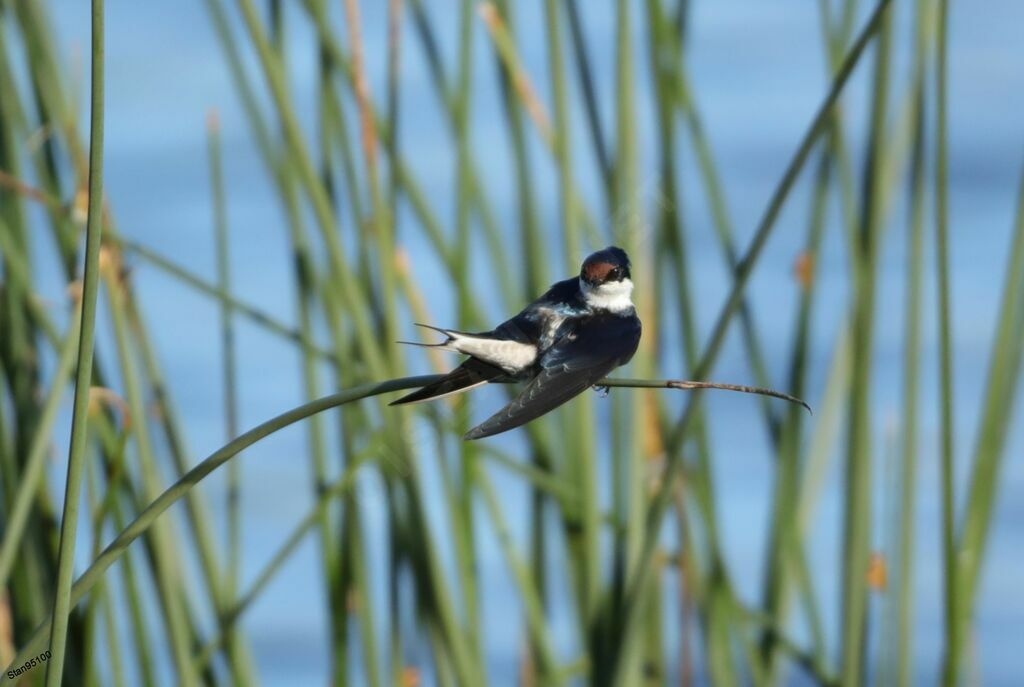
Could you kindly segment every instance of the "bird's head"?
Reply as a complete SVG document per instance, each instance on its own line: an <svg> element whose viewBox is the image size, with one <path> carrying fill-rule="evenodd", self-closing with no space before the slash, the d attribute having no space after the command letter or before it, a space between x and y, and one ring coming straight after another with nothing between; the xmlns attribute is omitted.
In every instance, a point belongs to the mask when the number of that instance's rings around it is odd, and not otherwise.
<svg viewBox="0 0 1024 687"><path fill-rule="evenodd" d="M610 246L588 256L583 263L580 274L580 279L591 287L597 287L608 282L620 282L630 278L630 260L625 251L615 246Z"/></svg>
<svg viewBox="0 0 1024 687"><path fill-rule="evenodd" d="M589 255L582 264L580 275L580 283L586 302L593 308L619 312L633 307L630 297L633 287L630 271L630 260L625 251L614 245Z"/></svg>

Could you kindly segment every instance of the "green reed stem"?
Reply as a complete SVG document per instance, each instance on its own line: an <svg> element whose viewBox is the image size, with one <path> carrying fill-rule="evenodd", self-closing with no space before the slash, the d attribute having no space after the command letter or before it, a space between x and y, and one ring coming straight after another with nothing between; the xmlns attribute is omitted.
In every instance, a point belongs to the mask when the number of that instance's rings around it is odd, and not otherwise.
<svg viewBox="0 0 1024 687"><path fill-rule="evenodd" d="M917 494L920 368L924 255L925 159L925 117L926 1L919 0L916 12L919 25L916 37L912 114L915 130L911 156L910 181L910 214L908 226L908 252L906 326L904 355L902 453L902 492L900 502L899 558L895 587L898 606L896 659L897 663L895 681L901 687L912 685L915 546L915 525Z"/></svg>
<svg viewBox="0 0 1024 687"><path fill-rule="evenodd" d="M670 40L676 72L668 77L675 82L675 98L686 119L710 210L714 229L721 245L730 271L735 269L740 260L735 243L735 231L717 162L689 81L689 70L679 40ZM763 386L768 385L767 367L753 313L745 297L738 308L748 358L756 383ZM775 443L779 441L779 424L766 403L761 405L769 432Z"/></svg>
<svg viewBox="0 0 1024 687"><path fill-rule="evenodd" d="M320 526L325 511L334 498L347 495L356 485L355 481L359 469L365 461L365 453L364 458L349 465L341 478L325 486L316 505L310 513L299 522L261 571L256 576L246 592L240 595L222 614L222 628L217 636L207 642L198 653L196 659L196 667L202 667L210 661L219 647L223 646L228 637L228 633L237 623L241 616L263 592L269 583L297 549L304 537L313 529Z"/></svg>
<svg viewBox="0 0 1024 687"><path fill-rule="evenodd" d="M501 508L500 501L486 470L481 470L478 475L478 481L497 533L499 542L523 599L526 610L527 627L540 659L540 673L543 684L562 684L562 680L557 660L557 655L551 632L545 617L543 603L534 584L528 568L516 551L508 523Z"/></svg>
<svg viewBox="0 0 1024 687"><path fill-rule="evenodd" d="M514 95L513 76L500 52L496 51L503 104L511 141L518 211L519 241L523 264L523 277L519 284L526 299L532 299L548 285L548 263L543 248L543 239L539 226L534 183L524 122L525 105ZM506 33L511 36L515 26L515 3L502 0L498 5ZM499 34L495 32L496 48L500 48Z"/></svg>
<svg viewBox="0 0 1024 687"><path fill-rule="evenodd" d="M345 250L338 229L337 220L326 192L321 184L304 138L294 104L288 94L284 68L269 43L261 21L251 0L239 0L249 34L255 47L283 126L286 141L291 152L297 174L311 202L327 250L330 266L330 286L336 288L349 316L352 320L360 351L372 374L379 377L385 377L386 357L381 351L374 335L367 307L368 300L362 286L348 267Z"/></svg>
<svg viewBox="0 0 1024 687"><path fill-rule="evenodd" d="M213 202L213 217L217 271L217 287L219 292L230 298L232 291L231 282L229 229L226 205L223 157L219 120L216 112L212 112L208 119L208 151ZM230 604L236 595L241 575L242 543L241 520L241 462L235 461L229 465L226 504L228 519L227 561L220 605ZM225 435L228 441L238 433L238 393L234 314L226 299L220 301L220 331L222 346L222 381L225 427ZM243 667L243 649L237 633L230 631L228 643L233 672L241 679Z"/></svg>
<svg viewBox="0 0 1024 687"><path fill-rule="evenodd" d="M566 7L570 25L574 56L588 124L588 128L608 200L613 196L613 166L603 130L598 107L598 98L578 5L578 0L568 0Z"/></svg>
<svg viewBox="0 0 1024 687"><path fill-rule="evenodd" d="M71 588L69 609L77 604L93 587L107 569L126 551L129 544L147 531L164 511L187 494L205 477L243 450L279 430L324 410L375 395L424 385L439 380L439 375L412 377L365 385L308 403L278 416L240 435L199 463L147 506L102 552ZM36 629L11 665L19 665L44 648L43 644L50 632L51 621L46 621ZM0 685L9 679L5 671L0 677Z"/></svg>
<svg viewBox="0 0 1024 687"><path fill-rule="evenodd" d="M743 291L786 199L816 140L826 130L832 109L870 40L878 30L884 13L891 0L880 0L843 62L823 103L819 108L770 201L746 255L738 264L733 287L715 325L704 355L695 369L695 375L698 379L709 372L719 353L732 316L740 302ZM627 613L620 626L621 645L631 644L637 629L640 611L638 600L651 572L651 564L664 514L671 502L671 488L682 469L682 460L674 449L679 446L692 421L697 404L691 402L683 416L673 429L667 443L672 449L664 477L647 514L643 545L638 565L628 584L625 608ZM621 685L626 675L620 675L617 680ZM621 670L625 667L618 664L615 670Z"/></svg>
<svg viewBox="0 0 1024 687"><path fill-rule="evenodd" d="M71 373L79 345L80 313L76 311L72 313L68 332L59 353L57 365L50 388L47 394L29 450L22 468L21 476L13 503L9 504L4 514L4 535L0 553L0 590L5 588L24 534L32 505L38 493L39 486L45 471L47 451L51 433L57 418L64 387ZM0 237L4 231L0 226Z"/></svg>
<svg viewBox="0 0 1024 687"><path fill-rule="evenodd" d="M1024 347L1024 172L1022 172L1018 195L1014 233L997 320L998 324L990 354L984 401L973 457L973 466L959 543L961 597L960 618L962 637L968 634L973 607L979 590L979 579L997 494L1001 467L1005 459L1005 446L1007 435L1013 423L1015 402L1019 394Z"/></svg>
<svg viewBox="0 0 1024 687"><path fill-rule="evenodd" d="M872 446L871 399L877 271L882 218L881 207L881 175L877 172L888 141L886 126L888 110L888 84L891 26L890 13L886 13L879 31L873 88L872 111L863 182L863 208L859 233L856 244L855 297L852 322L853 356L846 477L847 488L844 525L842 603L842 684L846 687L856 687L864 683L867 652L866 641L868 622L868 575L871 540L873 451Z"/></svg>
<svg viewBox="0 0 1024 687"><path fill-rule="evenodd" d="M938 0L938 20L936 70L936 119L935 200L937 285L938 291L939 348L941 464L940 501L942 505L942 530L945 604L945 655L943 684L952 687L959 683L962 636L960 632L959 603L959 576L955 537L955 493L954 438L955 420L953 402L953 359L948 235L949 231L948 200L947 45L948 17L948 0Z"/></svg>
<svg viewBox="0 0 1024 687"><path fill-rule="evenodd" d="M75 548L86 446L89 390L91 384L97 297L99 282L99 254L101 242L103 215L104 70L104 0L92 0L91 23L91 111L89 166L89 192L80 330L70 444L57 568L57 577L51 623L50 642L51 658L47 664L46 687L58 687L62 682L70 610Z"/></svg>
<svg viewBox="0 0 1024 687"><path fill-rule="evenodd" d="M133 420L132 429L141 481L142 502L156 497L162 489L162 481L157 464L157 457L150 430L148 414L143 396L143 388L128 328L127 284L115 272L107 285L111 316L126 399ZM183 567L175 549L175 534L172 522L164 521L154 527L148 540L151 549L156 587L163 611L163 619L167 627L173 657L179 681L186 683L196 678L189 663L188 645L190 641L186 608L180 603L179 582ZM221 579L212 574L208 579L209 587L208 591L216 608ZM204 538L197 535L197 540L202 543Z"/></svg>
<svg viewBox="0 0 1024 687"><path fill-rule="evenodd" d="M265 437L317 413L359 400L391 392L424 386L440 380L444 375L423 375L366 384L309 402L277 416L240 435L201 461L153 500L99 555L71 587L70 608L74 607L97 583L108 568L126 552L129 545L151 527L160 515L172 505L189 494L200 481L229 460ZM596 386L631 388L683 388L692 383L680 380L644 380L607 378L597 381ZM44 641L50 632L51 622L47 620L35 630L10 665L18 665L41 650ZM9 679L5 673L0 675L0 685Z"/></svg>

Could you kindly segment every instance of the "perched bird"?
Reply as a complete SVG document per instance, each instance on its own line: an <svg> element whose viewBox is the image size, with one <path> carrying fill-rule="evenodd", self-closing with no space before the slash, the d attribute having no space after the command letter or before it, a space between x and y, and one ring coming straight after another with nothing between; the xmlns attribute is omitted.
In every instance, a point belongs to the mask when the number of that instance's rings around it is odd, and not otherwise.
<svg viewBox="0 0 1024 687"><path fill-rule="evenodd" d="M629 362L637 348L641 334L641 324L631 299L632 286L629 256L620 248L612 246L591 254L584 262L579 275L556 283L545 293L515 316L488 332L470 333L422 325L446 335L446 340L437 344L403 343L438 348L468 355L468 359L443 378L395 401L391 405L421 402L459 393L489 382L529 381L521 393L506 406L464 435L469 440L491 436L520 426L556 408L592 386L614 369Z"/></svg>

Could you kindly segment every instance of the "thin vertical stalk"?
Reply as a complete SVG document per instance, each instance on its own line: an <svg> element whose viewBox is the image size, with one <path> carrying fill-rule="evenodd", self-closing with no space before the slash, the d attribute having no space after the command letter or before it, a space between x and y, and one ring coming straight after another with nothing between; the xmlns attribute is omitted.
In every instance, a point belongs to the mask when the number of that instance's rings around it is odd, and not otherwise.
<svg viewBox="0 0 1024 687"><path fill-rule="evenodd" d="M961 594L959 616L963 635L967 634L979 583L979 577L988 539L999 481L999 470L1004 459L1006 435L1013 422L1015 402L1018 397L1024 351L1024 171L1022 171L1018 194L1014 234L1008 262L1000 309L997 318L998 326L992 344L980 425L973 456L973 466L959 544Z"/></svg>
<svg viewBox="0 0 1024 687"><path fill-rule="evenodd" d="M361 137L373 212L371 226L376 245L383 304L383 357L393 365L398 364L397 325L397 300L395 272L395 255L394 218L388 217L387 206L380 185L378 166L376 121L364 59L361 19L358 0L346 0L344 4L352 49L353 84L360 117ZM332 265L335 269L342 266Z"/></svg>
<svg viewBox="0 0 1024 687"><path fill-rule="evenodd" d="M305 140L293 102L289 97L283 66L272 49L261 21L251 0L239 0L245 22L258 56L282 124L285 136L295 164L295 169L310 200L326 247L330 266L330 280L326 287L336 289L347 312L351 318L362 358L366 361L370 374L378 378L386 378L386 356L380 349L370 318L367 295L347 263L345 249L338 230L337 220L328 196L319 179Z"/></svg>
<svg viewBox="0 0 1024 687"><path fill-rule="evenodd" d="M366 684L370 687L379 687L382 683L380 678L379 655L377 648L376 612L374 596L371 587L371 574L365 553L366 547L363 519L357 502L352 502L352 507L346 514L345 525L351 528L351 550L358 553L347 563L352 567L353 579L352 590L357 601L356 612L359 618L360 636L365 658L364 666Z"/></svg>
<svg viewBox="0 0 1024 687"><path fill-rule="evenodd" d="M613 609L602 629L600 660L594 663L605 676L600 679L607 685L617 678L635 679L641 654L631 645L617 655L614 649L617 617L626 598L627 584L640 563L644 542L645 480L648 450L652 455L661 450L661 436L649 413L654 409L652 391L642 391L640 400L628 411L620 395L613 400L614 421L611 428L612 445L622 447L621 476L616 480L615 511L625 528L616 532L613 563ZM637 135L633 26L631 2L620 0L616 5L616 159L612 205L614 209L612 238L627 249L638 269L633 273L639 293L654 294L656 261L647 257L653 253L643 222L639 182L639 150ZM639 302L638 311L644 323L645 334L632 364L642 378L653 368L652 354L657 336L657 319L652 300ZM633 602L645 608L650 591L645 585L637 589ZM637 624L636 636L641 636L642 628ZM618 666L611 662L618 658Z"/></svg>
<svg viewBox="0 0 1024 687"><path fill-rule="evenodd" d="M856 687L864 683L868 602L867 578L871 537L872 499L871 488L872 460L871 390L877 269L882 219L881 206L882 180L879 168L889 138L885 135L888 106L888 82L892 20L890 11L886 11L879 29L872 100L871 120L863 181L863 208L856 250L854 281L856 294L853 309L853 382L851 388L848 448L846 470L847 493L844 520L842 603L842 686Z"/></svg>
<svg viewBox="0 0 1024 687"><path fill-rule="evenodd" d="M564 254L563 264L570 275L575 271L581 255L579 228L576 219L573 174L570 117L568 102L568 88L562 51L562 31L559 16L559 3L554 0L545 0L545 13L549 70L552 81L552 101L554 105L554 151L559 173L559 188Z"/></svg>
<svg viewBox="0 0 1024 687"><path fill-rule="evenodd" d="M144 377L148 382L149 394L157 400L157 413L163 434L169 447L175 475L187 473L190 457L177 411L171 399L167 383L161 372L152 343L146 333L145 324L127 282L116 286L109 284L110 292L123 303L124 315L142 359ZM212 528L212 520L205 501L198 492L192 492L186 501L187 522L195 540L207 595L214 608L221 613L226 604L222 590L222 580L218 556L219 544ZM242 683L250 682L249 664L243 653L231 653L231 669ZM121 317L119 308L112 308L116 334ZM135 377L134 367L129 375L125 375L126 383ZM147 431L145 445L141 434L139 446L149 445ZM123 344L123 349L128 350L127 344ZM239 642L243 641L239 630Z"/></svg>
<svg viewBox="0 0 1024 687"><path fill-rule="evenodd" d="M503 67L500 51L496 49L496 65L502 93L502 99L512 144L513 160L519 216L519 239L524 275L522 282L523 298L533 299L548 285L548 276L546 254L543 249L542 235L539 229L533 179L524 123L524 108L515 94L512 82L513 76L509 70ZM514 30L514 3L504 0L498 0L499 16L507 32Z"/></svg>
<svg viewBox="0 0 1024 687"><path fill-rule="evenodd" d="M153 656L147 620L142 605L143 596L136 575L136 567L132 555L126 555L122 565L123 580L120 587L126 599L131 623L131 639L138 668L137 678L147 687L152 687L156 682ZM127 438L127 432L116 432L114 427L102 422L96 425L97 440L111 465L107 470L107 490L104 506L110 512L115 530L119 531L124 528L125 522L120 501L121 497L120 486L127 486L123 480L115 477L115 471L122 469Z"/></svg>
<svg viewBox="0 0 1024 687"><path fill-rule="evenodd" d="M359 240L358 247L361 278L366 279L372 265L368 256L367 223L363 222L362 203L343 110L338 102L333 87L337 67L325 48L320 44L319 87L320 166L323 186L335 195L340 193L333 162L335 141L340 143L343 168L350 210ZM329 637L331 674L333 682L341 687L349 683L349 620L345 598L353 591L350 579L345 575L343 561L349 558L350 539L345 528L337 527L331 509L324 507L318 510L318 530L324 589L330 614ZM330 294L317 267L306 230L291 159L287 154L277 155L269 149L263 154L268 161L277 160L279 189L285 205L298 287L299 319L301 330L312 336L318 295L322 293L329 320L335 319L330 311ZM322 495L328 484L328 456L325 442L323 417L314 416L308 424L314 495ZM302 357L301 367L306 399L312 400L321 394L317 362L307 354ZM343 410L336 415L342 438L342 451L346 466L350 465L352 434L349 414ZM347 523L347 504L343 502L337 517L338 524ZM283 39L279 38L276 44L280 60L284 61ZM260 113L254 109L249 118L254 122L263 122ZM334 371L340 381L348 376L337 366ZM336 351L342 352L339 340L335 338Z"/></svg>
<svg viewBox="0 0 1024 687"><path fill-rule="evenodd" d="M608 200L613 195L614 175L610 154L606 143L599 112L597 94L578 6L578 0L569 0L566 4L578 77L584 102L591 139Z"/></svg>
<svg viewBox="0 0 1024 687"><path fill-rule="evenodd" d="M244 594L240 594L224 614L227 628L235 626L243 614L259 597L296 551L309 531L320 526L322 514L334 500L347 498L356 485L356 479L370 454L366 452L346 466L344 474L337 480L325 484L313 509L295 527L253 580ZM217 648L225 642L226 637L223 628L218 635L208 641L197 654L196 663L197 667L203 667L212 659Z"/></svg>
<svg viewBox="0 0 1024 687"><path fill-rule="evenodd" d="M871 38L877 33L884 12L892 0L880 0L844 59L824 101L819 108L770 201L747 252L738 264L733 286L720 314L694 375L698 379L709 373L721 349L728 326L740 302L744 288L770 234L785 201L816 140L826 130L832 109ZM666 441L669 458L662 481L647 512L642 549L637 566L628 583L624 613L619 629L620 646L629 644L638 630L641 591L648 583L663 516L671 502L673 484L683 469L678 448L693 422L698 403L695 396L682 417L673 427ZM618 684L623 684L626 674L617 677ZM620 663L614 666L617 671L626 668Z"/></svg>
<svg viewBox="0 0 1024 687"><path fill-rule="evenodd" d="M455 266L455 277L457 281L455 308L460 328L468 326L468 298L473 282L470 269L470 255L472 247L471 202L471 120L473 100L473 48L474 0L460 0L458 20L458 69L454 99L453 122L457 161L456 167ZM474 494L478 477L478 450L472 442L459 442L457 456L461 479L456 497L451 504L453 532L460 575L465 616L472 650L477 663L483 665L483 628L480 623L480 600L477 579L478 564L475 542ZM458 433L469 429L468 401L464 395L455 400Z"/></svg>
<svg viewBox="0 0 1024 687"><path fill-rule="evenodd" d="M134 421L132 426L141 477L143 499L155 499L162 487L144 401L141 382L128 330L128 283L112 261L108 272L107 291L127 403ZM182 602L180 584L181 562L174 550L175 542L173 523L165 521L155 527L147 543L150 544L154 578L163 611L163 620L167 627L172 654L179 681L187 684L196 678L189 660L188 647L191 633L188 625L187 608ZM219 609L219 575L209 578L209 595ZM196 536L201 543L204 537Z"/></svg>
<svg viewBox="0 0 1024 687"><path fill-rule="evenodd" d="M473 0L460 0L458 20L458 71L452 98L454 106L452 120L456 149L456 192L454 258L456 287L455 306L460 328L469 326L469 305L473 279L470 269L470 256L472 249L472 216L471 121L473 98L473 27L475 23ZM474 661L483 667L483 629L480 625L480 600L477 582L476 524L473 511L477 477L478 450L474 443L462 441L454 455L458 460L461 481L449 500L459 576L468 642ZM456 401L457 432L469 430L467 398L461 395ZM445 470L453 470L453 466L446 466Z"/></svg>
<svg viewBox="0 0 1024 687"><path fill-rule="evenodd" d="M596 451L593 429L593 401L587 393L565 410L569 460L578 488L581 512L580 555L582 589L577 590L585 606L579 611L591 631L596 620L601 592L601 518L598 487ZM562 263L569 274L574 273L582 256L574 188L568 91L563 54L559 1L545 0L545 13L549 71L552 77L551 98L554 105L554 153L559 175L559 204L564 255Z"/></svg>
<svg viewBox="0 0 1024 687"><path fill-rule="evenodd" d="M230 272L229 231L226 207L224 173L219 119L216 112L211 112L208 119L208 150L213 203L218 289L228 297L232 293ZM228 518L228 555L221 606L230 605L236 596L241 575L242 540L241 527L241 461L234 461L228 468L226 507ZM220 331L222 346L222 382L226 441L230 441L238 434L238 393L234 317L234 312L226 298L220 301ZM233 672L240 677L244 664L242 647L238 632L230 631L228 643Z"/></svg>
<svg viewBox="0 0 1024 687"><path fill-rule="evenodd" d="M214 222L218 289L225 295L231 294L229 231L226 213L223 165L219 123L216 113L211 113L208 123L208 142L211 185L213 193ZM222 346L222 383L226 439L230 441L238 434L238 408L237 375L235 337L232 308L226 300L220 302L220 331ZM241 534L239 491L240 479L239 463L232 463L228 471L227 513L229 518L228 531L228 561L226 575L228 590L238 589Z"/></svg>
<svg viewBox="0 0 1024 687"><path fill-rule="evenodd" d="M507 521L503 513L497 493L486 471L481 470L479 476L479 484L509 567L514 577L525 606L528 630L537 649L541 665L541 674L544 679L543 684L561 684L563 680L557 661L557 654L550 630L545 620L543 604L526 566L516 551Z"/></svg>
<svg viewBox="0 0 1024 687"><path fill-rule="evenodd" d="M34 435L29 443L30 447L21 468L21 473L13 501L8 503L4 518L4 534L0 552L0 589L5 589L29 519L32 505L45 471L46 458L50 435L57 418L64 387L71 373L79 345L80 312L76 308L72 313L68 331L62 344L52 382L43 404ZM0 217L0 250L10 257L9 247L3 221ZM8 273L12 279L19 271L15 269ZM15 477L12 472L8 479ZM20 262L11 263L20 266Z"/></svg>
<svg viewBox="0 0 1024 687"><path fill-rule="evenodd" d="M959 573L955 537L955 470L954 459L955 437L951 304L949 262L948 170L947 71L948 0L938 0L936 75L936 110L935 214L939 336L939 366L940 388L939 404L941 432L940 449L940 499L942 506L942 544L944 569L945 653L943 684L952 687L959 682L962 637L959 613Z"/></svg>
<svg viewBox="0 0 1024 687"><path fill-rule="evenodd" d="M86 245L83 276L82 305L71 435L59 549L50 639L51 658L47 665L46 687L58 687L62 681L67 639L68 623L71 606L71 590L74 567L75 544L80 506L81 487L86 451L89 388L91 384L97 297L99 282L99 255L101 242L103 215L104 73L104 0L92 0L91 23L91 83L88 217L86 231Z"/></svg>
<svg viewBox="0 0 1024 687"><path fill-rule="evenodd" d="M803 546L797 525L798 498L803 468L800 459L803 413L789 412L785 418L780 431L773 498L773 517L768 547L769 563L764 582L766 613L779 628L785 626L791 582L805 582L803 598L806 602L814 599L809 577L805 581L800 573L803 555ZM820 155L811 205L808 235L801 258L805 265L799 278L800 297L793 339L794 343L790 364L788 391L798 396L804 393L810 347L810 339L819 252L825 228L833 157L825 148ZM765 633L762 637L761 647L769 678L774 682L778 639L773 633ZM812 629L817 627L817 608L807 608Z"/></svg>
<svg viewBox="0 0 1024 687"><path fill-rule="evenodd" d="M677 71L674 75L678 103L688 123L691 139L711 213L713 227L721 245L728 269L733 272L739 265L739 257L734 239L735 231L715 157L689 82L688 67L677 39L673 46L678 54L674 59ZM766 364L754 317L747 300L743 299L739 306L739 315L749 362L757 385L770 387ZM761 406L769 434L776 445L779 441L779 425L768 399L762 399Z"/></svg>
<svg viewBox="0 0 1024 687"><path fill-rule="evenodd" d="M918 25L916 40L912 102L914 129L910 174L910 215L908 225L908 260L903 392L902 463L898 553L899 559L896 571L895 595L898 600L896 667L895 683L901 687L909 687L912 681L915 540L918 446L918 398L920 391L920 367L924 254L925 160L925 78L927 1L918 0L916 14Z"/></svg>
<svg viewBox="0 0 1024 687"><path fill-rule="evenodd" d="M518 241L522 257L523 275L518 286L509 283L503 288L507 305L530 300L543 291L548 281L548 269L539 229L535 196L534 179L530 166L529 150L525 133L523 107L513 93L512 74L504 67L500 54L496 54L495 65L502 96L502 104L511 141L516 195L518 207ZM545 521L546 497L540 490L534 489L531 495L529 517L532 578L542 604L545 602L549 576L547 568L549 536ZM516 25L514 11L516 3L505 0L496 0L498 12L510 37L515 35ZM535 444L530 453L531 464L537 471L550 471L552 466L551 456ZM586 615L585 584L575 584L573 590L576 595L577 612L582 619ZM532 665L544 665L543 649L536 640L531 642ZM570 564L574 573L580 569L571 556ZM506 260L497 260L499 265L504 265ZM498 251L492 249L497 257Z"/></svg>
<svg viewBox="0 0 1024 687"><path fill-rule="evenodd" d="M680 198L676 152L677 133L673 105L677 96L673 84L681 88L682 63L680 46L659 0L651 0L647 3L651 42L651 61L658 104L662 185L658 204L659 246L663 244L674 265L682 343L682 365L691 371L697 363L699 352L698 329L693 302L688 240ZM694 480L700 493L697 500L706 534L709 576L707 593L699 602L705 625L709 630L706 634L709 673L712 680L724 684L732 684L738 679L730 657L727 605L716 602L726 590L728 574L721 550L712 466L713 460L706 416L701 408L694 427L694 448L697 455ZM676 65L678 71L672 72L665 68L666 63ZM704 169L703 173L707 182L711 179ZM656 307L655 312L663 312L662 307ZM670 63L665 54L673 56Z"/></svg>

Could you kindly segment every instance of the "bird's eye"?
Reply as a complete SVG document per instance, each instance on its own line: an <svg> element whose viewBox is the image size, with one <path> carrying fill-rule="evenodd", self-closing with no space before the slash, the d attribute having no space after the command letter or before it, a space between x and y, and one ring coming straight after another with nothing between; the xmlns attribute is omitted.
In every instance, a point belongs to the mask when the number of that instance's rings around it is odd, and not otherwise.
<svg viewBox="0 0 1024 687"><path fill-rule="evenodd" d="M617 267L608 272L608 281L620 281L622 278L622 269Z"/></svg>

